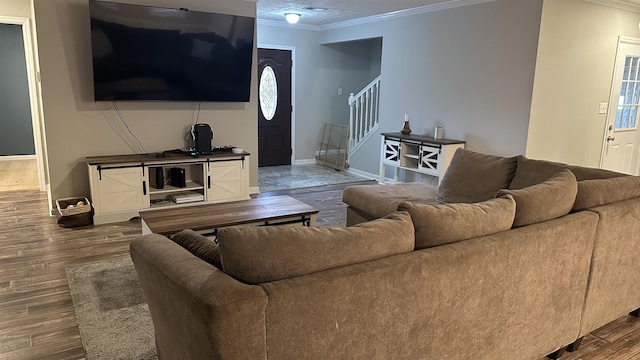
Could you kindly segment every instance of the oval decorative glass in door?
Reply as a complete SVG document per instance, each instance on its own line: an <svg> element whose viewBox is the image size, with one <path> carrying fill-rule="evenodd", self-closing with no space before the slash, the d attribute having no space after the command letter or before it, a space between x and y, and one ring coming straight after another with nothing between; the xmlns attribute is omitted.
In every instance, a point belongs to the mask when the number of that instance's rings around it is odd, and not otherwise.
<svg viewBox="0 0 640 360"><path fill-rule="evenodd" d="M278 96L277 83L276 77L273 68L267 64L264 68L260 77L259 88L259 98L261 111L265 119L269 121L272 120L276 112Z"/></svg>

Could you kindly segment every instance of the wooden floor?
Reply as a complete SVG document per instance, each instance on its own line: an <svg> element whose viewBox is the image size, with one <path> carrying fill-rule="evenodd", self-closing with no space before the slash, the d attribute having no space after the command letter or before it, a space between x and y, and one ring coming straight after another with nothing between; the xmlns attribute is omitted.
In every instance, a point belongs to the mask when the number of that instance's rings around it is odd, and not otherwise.
<svg viewBox="0 0 640 360"><path fill-rule="evenodd" d="M138 221L71 229L60 228L52 217L47 216L47 194L36 191L19 191L14 192L0 192L0 360L43 359L83 359L84 355L76 322L65 269L83 264L117 259L129 256L128 243L142 232ZM640 320L627 315L588 336L578 352L565 355L560 359L569 360L613 359L618 360L640 359ZM318 226L344 226L345 206L341 201L343 185L292 190L261 194L260 196L287 194L320 209Z"/></svg>

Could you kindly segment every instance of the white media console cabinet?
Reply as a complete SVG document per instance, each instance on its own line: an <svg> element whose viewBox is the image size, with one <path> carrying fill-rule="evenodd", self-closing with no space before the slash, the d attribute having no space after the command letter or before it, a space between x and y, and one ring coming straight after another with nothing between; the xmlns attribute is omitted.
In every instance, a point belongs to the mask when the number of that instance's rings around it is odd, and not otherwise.
<svg viewBox="0 0 640 360"><path fill-rule="evenodd" d="M380 183L385 183L386 166L390 166L395 167L394 181L398 181L398 170L401 169L437 177L441 181L457 148L465 148L465 141L446 139L436 139L432 137L413 135L406 135L399 133L381 133L382 139L380 178Z"/></svg>
<svg viewBox="0 0 640 360"><path fill-rule="evenodd" d="M192 157L180 154L123 155L86 157L88 167L92 204L94 208L94 224L101 224L124 221L139 216L140 211L170 207L187 206L249 199L249 153L218 152L211 155ZM184 187L178 187L164 182L160 185L156 181L156 172L162 171L164 179L169 179L170 168L177 168L184 173L184 183ZM184 203L177 203L173 200L177 198L186 199Z"/></svg>

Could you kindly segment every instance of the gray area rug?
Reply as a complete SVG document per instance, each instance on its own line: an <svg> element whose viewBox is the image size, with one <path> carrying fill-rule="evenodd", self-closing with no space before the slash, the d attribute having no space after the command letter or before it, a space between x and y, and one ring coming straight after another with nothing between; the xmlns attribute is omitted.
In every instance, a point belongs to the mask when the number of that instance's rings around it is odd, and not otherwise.
<svg viewBox="0 0 640 360"><path fill-rule="evenodd" d="M90 264L72 268L66 270L78 325L87 360L113 360L118 359L127 360L138 359L142 360L157 359L152 321L146 301L133 264L129 258L114 261Z"/></svg>

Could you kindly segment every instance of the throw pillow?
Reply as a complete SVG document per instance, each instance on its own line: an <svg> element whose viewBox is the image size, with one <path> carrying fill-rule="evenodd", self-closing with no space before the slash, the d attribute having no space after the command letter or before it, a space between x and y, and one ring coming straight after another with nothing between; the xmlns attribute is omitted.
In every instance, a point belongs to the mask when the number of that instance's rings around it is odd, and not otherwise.
<svg viewBox="0 0 640 360"><path fill-rule="evenodd" d="M550 220L563 216L569 213L575 201L577 192L577 181L571 170L565 169L542 183L517 190L513 190L503 189L498 191L497 196L511 195L515 199L516 205L516 213L513 227L518 227Z"/></svg>
<svg viewBox="0 0 640 360"><path fill-rule="evenodd" d="M171 236L172 240L196 256L221 270L222 270L222 267L220 259L220 251L219 246L210 239L190 229L185 229Z"/></svg>
<svg viewBox="0 0 640 360"><path fill-rule="evenodd" d="M413 251L414 247L414 229L409 214L403 212L392 214L385 218L375 220L346 228L331 228L296 226L250 227L232 227L220 229L218 233L222 264L224 272L238 280L250 284L257 284L309 274L333 268Z"/></svg>
<svg viewBox="0 0 640 360"><path fill-rule="evenodd" d="M493 199L498 190L509 186L516 170L516 157L507 158L503 157L479 153L460 148L457 149L439 186L436 199L444 203L473 203Z"/></svg>
<svg viewBox="0 0 640 360"><path fill-rule="evenodd" d="M397 209L408 211L413 221L415 229L415 249L421 249L487 235L511 229L513 223L516 207L514 199L510 196L506 196L477 203L426 205L402 202Z"/></svg>
<svg viewBox="0 0 640 360"><path fill-rule="evenodd" d="M512 181L508 188L514 190L521 189L530 186L538 184L548 179L563 170L568 169L572 171L578 181L585 180L610 178L624 176L624 174L602 169L574 166L561 163L542 160L529 159L521 155L517 157L517 169Z"/></svg>
<svg viewBox="0 0 640 360"><path fill-rule="evenodd" d="M580 211L594 207L608 204L633 198L640 197L640 176L624 176L608 179L586 180L577 182L578 190L572 211Z"/></svg>

